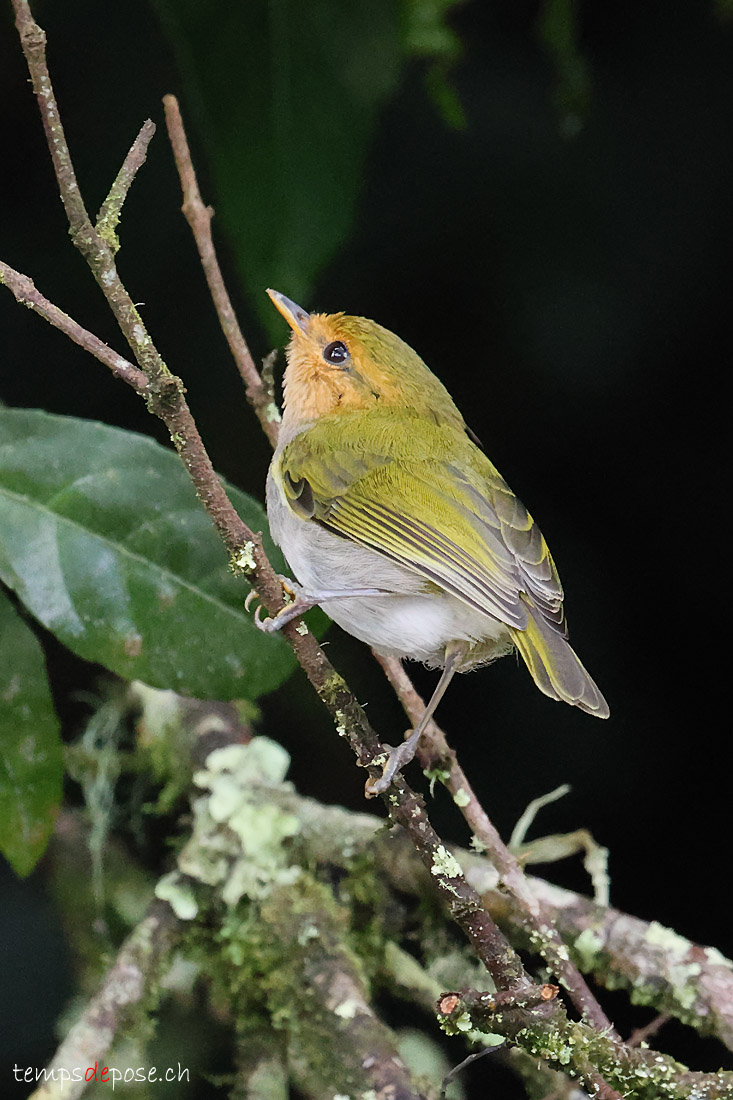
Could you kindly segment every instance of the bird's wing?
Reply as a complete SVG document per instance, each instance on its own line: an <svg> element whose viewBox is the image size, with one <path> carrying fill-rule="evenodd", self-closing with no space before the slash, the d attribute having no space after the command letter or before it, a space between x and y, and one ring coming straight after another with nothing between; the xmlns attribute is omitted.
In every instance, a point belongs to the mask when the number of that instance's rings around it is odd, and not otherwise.
<svg viewBox="0 0 733 1100"><path fill-rule="evenodd" d="M486 457L462 433L449 426L418 424L407 417L396 432L394 410L382 421L374 415L350 426L347 438L322 421L293 439L281 453L277 475L289 505L301 518L316 521L339 534L379 552L474 607L521 631L527 627L527 599L558 632L564 633L561 585L546 543L533 520Z"/></svg>

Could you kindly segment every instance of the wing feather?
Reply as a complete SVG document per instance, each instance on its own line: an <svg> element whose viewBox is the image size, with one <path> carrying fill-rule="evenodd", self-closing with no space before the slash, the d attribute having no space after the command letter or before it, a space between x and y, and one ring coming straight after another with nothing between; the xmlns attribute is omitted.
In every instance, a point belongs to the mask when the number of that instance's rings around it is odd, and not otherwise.
<svg viewBox="0 0 733 1100"><path fill-rule="evenodd" d="M290 507L303 519L311 519L363 545L371 547L470 605L521 631L528 623L527 597L551 629L563 635L562 588L546 543L532 518L483 453L453 426L416 424L416 413L389 409L383 415L347 414L353 418L350 432L336 431L326 417L293 439L279 454L278 475ZM395 415L403 416L404 424L396 426Z"/></svg>

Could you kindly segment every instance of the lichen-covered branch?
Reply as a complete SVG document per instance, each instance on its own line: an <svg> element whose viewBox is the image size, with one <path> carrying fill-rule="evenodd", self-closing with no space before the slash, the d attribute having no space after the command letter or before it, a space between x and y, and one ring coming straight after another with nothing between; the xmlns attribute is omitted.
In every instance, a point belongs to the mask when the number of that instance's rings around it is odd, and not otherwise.
<svg viewBox="0 0 733 1100"><path fill-rule="evenodd" d="M47 1080L32 1093L31 1100L74 1100L86 1089L86 1082L72 1079L72 1071L103 1061L120 1027L128 1018L130 1011L150 997L153 985L167 964L171 950L181 933L181 924L170 907L155 899L150 906L147 914L126 939L98 991L87 1004L81 1016L71 1028L47 1067Z"/></svg>
<svg viewBox="0 0 733 1100"><path fill-rule="evenodd" d="M626 989L633 1003L653 1005L660 1013L671 1015L703 1034L716 1036L729 1050L733 1050L733 964L715 948L700 946L655 921L647 922L612 908L601 908L588 899L537 879L530 879L533 889L542 900L579 965L608 989ZM519 931L522 920L516 920L515 927Z"/></svg>
<svg viewBox="0 0 733 1100"><path fill-rule="evenodd" d="M655 922L647 922L614 909L597 906L592 900L529 875L527 885L561 935L577 965L610 988L628 990L633 1001L670 1014L704 1034L713 1035L733 1050L733 963L713 948L699 946ZM366 813L358 814L336 806L326 806L288 791L272 791L267 795L298 818L300 826L295 843L303 845L310 859L346 868L357 860L365 874L364 858L371 860L375 876L398 890L420 896L426 891L425 872L417 860L408 836L385 833L378 818ZM535 949L528 934L524 907L501 887L500 875L488 857L463 849L451 848L467 876L498 923L509 931L514 946Z"/></svg>
<svg viewBox="0 0 733 1100"><path fill-rule="evenodd" d="M313 1100L331 1100L335 1095L358 1096L370 1093L395 1100L425 1100L422 1092L413 1084L409 1071L397 1053L395 1037L377 1016L370 1004L367 984L358 960L347 945L345 914L335 903L329 890L303 874L295 884L276 888L261 905L260 918L278 958L268 975L268 1008L286 1034L287 1057L294 1084Z"/></svg>
<svg viewBox="0 0 733 1100"><path fill-rule="evenodd" d="M98 234L107 244L114 254L119 248L119 242L115 232L120 219L122 207L136 174L145 162L148 147L156 129L152 120L146 120L129 151L107 197L101 207L97 217L95 226Z"/></svg>
<svg viewBox="0 0 733 1100"><path fill-rule="evenodd" d="M494 1033L499 1025L508 1039L515 1041L530 1053L575 1076L578 1066L596 1067L603 1081L618 1089L621 1096L642 1100L689 1100L694 1097L704 1100L729 1100L733 1095L733 1072L693 1073L670 1057L645 1048L632 1048L579 1022L566 1020L559 1029L554 1020L544 1019L538 1011L529 1030L523 1022L515 1021L512 1012L497 1006L491 996L477 991L469 990L443 994L438 1005L443 1026L449 1034L460 1034L475 1028ZM593 1089L592 1096L603 1097L613 1094L599 1081Z"/></svg>
<svg viewBox="0 0 733 1100"><path fill-rule="evenodd" d="M402 894L409 888L424 896L425 880L412 850L399 837L389 838L369 815L355 815L299 798L283 783L287 764L281 749L268 739L256 738L247 746L230 746L213 752L194 780L204 794L193 802L193 836L178 856L178 881L169 876L162 892L181 913L194 917L204 884L234 909L246 896L257 904L266 931L253 934L251 921L232 915L224 938L234 953L231 960L257 974L267 972L266 988L273 993L268 1008L279 1021L291 1018L293 972L300 973L307 959L318 959L322 940L331 945L337 938L336 928L323 935L329 920L344 920L345 912L333 900L329 889L310 880L308 869L316 865L359 867L361 891L369 874L375 879L374 896L379 896L378 882L387 877ZM694 1074L669 1057L647 1049L626 1047L612 1032L601 1033L584 1022L570 1020L555 997L557 986L528 984L513 989L456 991L441 996L437 1009L447 1032L460 1036L478 1030L501 1035L528 1053L583 1083L590 1095L605 1100L623 1096L643 1100L679 1100L690 1095L714 1098L733 1096L733 1074ZM250 993L251 980L245 971L239 979L245 993ZM493 874L496 889L497 872L483 861L484 874ZM371 848L374 860L370 868L363 863ZM299 1008L294 1014L300 1029L304 1012ZM311 1000L311 1014L322 1008ZM338 1012L349 1015L342 1002ZM273 949L269 936L278 937ZM288 988L280 997L280 983Z"/></svg>
<svg viewBox="0 0 733 1100"><path fill-rule="evenodd" d="M191 920L200 912L211 913L220 929L218 936L192 928L192 940L200 945L202 971L212 976L216 995L222 993L242 1029L265 1012L284 1037L284 1054L292 1080L304 1094L316 1100L331 1100L336 1094L423 1100L399 1057L395 1038L372 1008L364 968L348 941L350 913L347 905L335 899L331 887L316 880L306 865L294 862L290 842L298 828L297 818L274 803L257 803L255 789L281 786L289 762L284 750L267 738L256 738L247 744L231 744L212 751L194 778L191 835L177 858L178 870L163 877L156 890L183 918Z"/></svg>

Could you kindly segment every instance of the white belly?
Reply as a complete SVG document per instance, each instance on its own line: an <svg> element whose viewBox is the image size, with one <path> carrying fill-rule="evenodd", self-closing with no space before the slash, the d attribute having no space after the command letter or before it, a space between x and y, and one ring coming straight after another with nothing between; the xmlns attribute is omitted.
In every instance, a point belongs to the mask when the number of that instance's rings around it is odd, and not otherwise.
<svg viewBox="0 0 733 1100"><path fill-rule="evenodd" d="M267 508L271 535L281 548L296 579L309 595L321 591L368 587L379 588L393 594L374 597L357 597L329 600L322 605L325 613L346 631L373 647L382 655L406 657L424 662L432 667L443 667L446 646L453 641L466 641L472 647L462 665L464 669L493 659L512 650L512 641L506 625L493 617L475 610L450 594L430 588L420 577L377 552L335 534L313 522L299 519L282 500L273 479L268 477Z"/></svg>

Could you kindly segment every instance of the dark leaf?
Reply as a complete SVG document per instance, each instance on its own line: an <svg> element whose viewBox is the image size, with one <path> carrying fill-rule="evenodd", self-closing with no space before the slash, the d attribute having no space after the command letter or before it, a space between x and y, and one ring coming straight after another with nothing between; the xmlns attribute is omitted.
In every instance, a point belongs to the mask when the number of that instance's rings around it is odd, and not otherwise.
<svg viewBox="0 0 733 1100"><path fill-rule="evenodd" d="M179 457L147 437L91 422L28 410L0 409L0 575L37 619L74 652L122 676L199 697L252 699L278 686L291 672L296 661L281 637L260 634L243 608L248 586L230 573L224 548L199 503ZM256 531L266 531L266 518L261 506L240 491L229 489L230 497L244 520ZM284 570L282 559L267 537L266 548L277 569Z"/></svg>
<svg viewBox="0 0 733 1100"><path fill-rule="evenodd" d="M31 630L21 619L4 592L0 588L0 850L20 876L28 874L42 855L53 828L55 813L61 798L63 767L59 727L47 679L42 648Z"/></svg>

